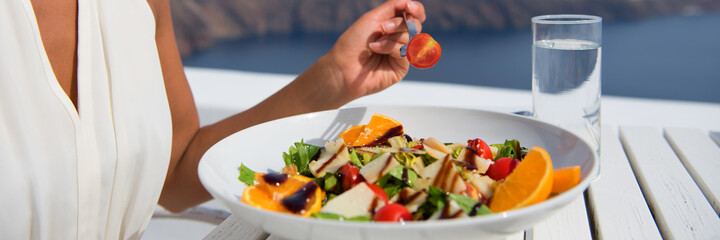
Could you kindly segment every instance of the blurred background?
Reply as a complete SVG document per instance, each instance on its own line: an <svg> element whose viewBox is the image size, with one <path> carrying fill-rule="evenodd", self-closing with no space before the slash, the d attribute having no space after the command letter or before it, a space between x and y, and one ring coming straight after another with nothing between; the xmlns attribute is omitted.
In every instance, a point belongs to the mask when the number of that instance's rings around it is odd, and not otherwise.
<svg viewBox="0 0 720 240"><path fill-rule="evenodd" d="M599 15L603 18L602 81L602 94L607 95L720 103L720 0L446 0L420 0L425 6L428 18L423 25L423 32L429 33L442 45L443 57L433 68L422 70L412 68L405 80L441 82L529 90L531 86L531 39L530 18L537 15L566 13ZM171 2L177 39L185 66L203 67L274 73L299 74L330 49L339 35L362 14L383 2L379 0L175 0Z"/></svg>

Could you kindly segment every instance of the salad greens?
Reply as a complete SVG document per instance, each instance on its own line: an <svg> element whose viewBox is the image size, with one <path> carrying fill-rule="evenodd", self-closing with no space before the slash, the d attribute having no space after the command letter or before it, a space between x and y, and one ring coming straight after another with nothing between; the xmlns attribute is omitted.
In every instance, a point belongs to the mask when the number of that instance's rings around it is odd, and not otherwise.
<svg viewBox="0 0 720 240"><path fill-rule="evenodd" d="M521 147L518 140L513 139L511 140L507 140L502 144L493 144L490 146L496 147L498 150L497 156L492 160L497 160L504 157L508 157L516 159L521 159L528 152L527 148Z"/></svg>
<svg viewBox="0 0 720 240"><path fill-rule="evenodd" d="M455 201L463 211L471 216L476 216L490 214L492 213L488 207L484 204L477 204L480 202L465 195L459 194L449 194L447 198L452 201Z"/></svg>
<svg viewBox="0 0 720 240"><path fill-rule="evenodd" d="M414 140L406 135L398 135L371 147L359 146L346 146L343 139L327 142L322 146L307 144L302 139L290 146L287 152L281 153L286 167L281 174L291 175L298 174L311 179L322 192L321 209L307 212L305 216L344 221L372 221L377 212L385 206L401 205L414 220L479 216L493 213L486 204L492 195L499 180L488 175L495 160L506 157L521 160L528 150L520 145L519 141L514 139L505 140L503 144L493 144L489 146L483 142L485 149L491 148L492 156L484 156L477 152L479 147L472 147L462 143L442 143L433 138ZM238 168L239 174L238 180L248 185L254 185L255 172L243 165ZM348 202L340 202L344 199L353 199ZM283 181L278 181L276 186L281 186ZM444 214L452 210L452 214Z"/></svg>
<svg viewBox="0 0 720 240"><path fill-rule="evenodd" d="M316 212L318 213L314 213L310 216L320 219L326 219L342 221L349 221L368 222L372 220L369 217L365 216L359 216L347 218L343 216L336 214L330 213Z"/></svg>
<svg viewBox="0 0 720 240"><path fill-rule="evenodd" d="M254 171L246 167L245 165L241 164L242 165L238 168L239 172L239 175L238 180L248 185L249 186L254 185L255 173Z"/></svg>
<svg viewBox="0 0 720 240"><path fill-rule="evenodd" d="M283 153L283 159L286 165L295 165L301 175L311 177L313 176L308 167L308 163L319 153L320 147L313 145L304 143L304 139L299 142L297 142L292 146L290 147L287 153Z"/></svg>

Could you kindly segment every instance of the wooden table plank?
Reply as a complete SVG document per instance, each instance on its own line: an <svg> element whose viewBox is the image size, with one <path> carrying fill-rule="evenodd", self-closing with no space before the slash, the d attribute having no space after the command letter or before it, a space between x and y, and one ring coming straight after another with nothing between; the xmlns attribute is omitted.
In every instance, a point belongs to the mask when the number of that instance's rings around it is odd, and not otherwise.
<svg viewBox="0 0 720 240"><path fill-rule="evenodd" d="M620 142L619 131L616 126L602 125L600 177L593 182L587 192L588 201L591 208L590 212L593 223L594 236L598 239L661 239L661 236L650 211Z"/></svg>
<svg viewBox="0 0 720 240"><path fill-rule="evenodd" d="M261 230L244 223L233 215L231 215L224 221L209 233L204 239L207 240L219 240L232 239L255 240L264 240L268 238L268 234Z"/></svg>
<svg viewBox="0 0 720 240"><path fill-rule="evenodd" d="M658 129L649 127L620 127L620 134L622 142L646 200L649 205L661 232L664 238L675 239L720 239L720 220L693 180Z"/></svg>
<svg viewBox="0 0 720 240"><path fill-rule="evenodd" d="M697 129L667 128L665 131L665 136L682 162L697 184L717 214L720 214L720 202L717 201L720 196L720 147L709 137L708 132Z"/></svg>
<svg viewBox="0 0 720 240"><path fill-rule="evenodd" d="M526 232L522 231L524 232L521 232L514 234L511 235L504 239L507 240L525 240L525 236Z"/></svg>
<svg viewBox="0 0 720 240"><path fill-rule="evenodd" d="M537 240L543 240L547 239L551 240L556 239L592 239L590 231L584 197L585 196L581 195L580 196L558 212L549 218L535 225L531 231L532 237L528 239Z"/></svg>

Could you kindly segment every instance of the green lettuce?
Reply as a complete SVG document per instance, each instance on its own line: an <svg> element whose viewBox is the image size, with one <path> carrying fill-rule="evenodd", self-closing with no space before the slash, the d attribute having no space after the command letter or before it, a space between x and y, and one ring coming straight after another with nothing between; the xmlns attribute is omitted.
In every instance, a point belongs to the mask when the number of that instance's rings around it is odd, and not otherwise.
<svg viewBox="0 0 720 240"><path fill-rule="evenodd" d="M286 166L293 164L297 167L299 173L305 176L313 177L309 169L308 164L318 152L320 149L320 147L313 145L304 143L304 139L299 142L295 142L293 146L291 146L287 152L282 155Z"/></svg>
<svg viewBox="0 0 720 240"><path fill-rule="evenodd" d="M368 222L372 219L366 216L357 216L348 218L337 214L332 213L328 213L318 212L316 213L312 213L311 216L320 219L325 219L343 221L353 221Z"/></svg>
<svg viewBox="0 0 720 240"><path fill-rule="evenodd" d="M250 186L254 185L255 175L255 171L252 170L246 167L245 165L241 164L242 165L238 168L239 172L239 175L238 180L244 183L249 186Z"/></svg>

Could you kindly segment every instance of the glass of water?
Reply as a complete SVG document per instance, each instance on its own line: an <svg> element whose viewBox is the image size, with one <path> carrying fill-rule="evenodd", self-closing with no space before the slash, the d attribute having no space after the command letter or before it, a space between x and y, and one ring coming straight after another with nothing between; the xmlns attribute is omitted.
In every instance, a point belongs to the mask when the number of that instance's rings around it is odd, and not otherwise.
<svg viewBox="0 0 720 240"><path fill-rule="evenodd" d="M579 15L546 15L532 18L533 49L532 54L532 74L533 116L537 119L558 125L584 138L595 150L599 158L600 154L601 74L602 18L597 16Z"/></svg>

